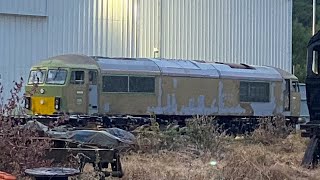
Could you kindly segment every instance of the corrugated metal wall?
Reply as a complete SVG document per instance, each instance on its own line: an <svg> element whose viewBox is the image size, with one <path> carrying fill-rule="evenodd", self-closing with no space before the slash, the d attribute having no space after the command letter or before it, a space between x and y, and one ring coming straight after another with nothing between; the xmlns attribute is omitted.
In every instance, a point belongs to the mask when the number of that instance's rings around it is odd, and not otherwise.
<svg viewBox="0 0 320 180"><path fill-rule="evenodd" d="M48 56L45 50L47 45L47 36L46 31L47 27L47 23L45 18L32 16L20 16L4 15L0 15L0 77L1 75L0 82L5 86L5 97L7 97L10 88L13 88L13 81L19 81L21 76L26 79L30 68L33 63L39 59Z"/></svg>
<svg viewBox="0 0 320 180"><path fill-rule="evenodd" d="M249 1L227 0L204 0L200 1L188 0L162 0L162 38L161 49L163 57L182 58L190 58L229 62L239 62L262 65L267 64L277 66L289 71L291 70L291 12L291 5L290 1L284 0L269 0Z"/></svg>
<svg viewBox="0 0 320 180"><path fill-rule="evenodd" d="M137 36L136 32L137 22L135 14L137 14L137 0L67 0L48 0L48 52L48 56L64 53L82 53L90 55L111 56L137 56Z"/></svg>
<svg viewBox="0 0 320 180"><path fill-rule="evenodd" d="M291 38L292 0L261 0L257 1L219 0L109 0L71 0L67 1L61 0L48 0L48 32L49 36L48 51L49 56L61 53L74 52L81 52L92 55L142 57L154 57L154 47L160 50L156 57L171 58L200 59L211 61L218 61L277 66L291 72Z"/></svg>
<svg viewBox="0 0 320 180"><path fill-rule="evenodd" d="M80 53L89 55L139 57L153 57L195 59L202 59L210 61L239 62L251 64L276 66L291 72L291 38L292 0L159 0L30 0L26 1L16 0L0 0L0 50L1 58L0 75L6 87L11 88L8 84L22 75L25 79L30 66L41 59L64 53ZM159 53L154 55L154 48L159 49Z"/></svg>
<svg viewBox="0 0 320 180"><path fill-rule="evenodd" d="M30 16L46 16L47 0L0 0L0 14L6 14Z"/></svg>

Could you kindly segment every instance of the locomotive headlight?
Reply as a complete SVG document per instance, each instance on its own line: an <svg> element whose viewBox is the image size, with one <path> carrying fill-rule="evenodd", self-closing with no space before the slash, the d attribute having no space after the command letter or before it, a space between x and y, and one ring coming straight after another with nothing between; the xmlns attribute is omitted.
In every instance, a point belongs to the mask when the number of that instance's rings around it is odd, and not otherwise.
<svg viewBox="0 0 320 180"><path fill-rule="evenodd" d="M45 90L44 89L40 89L40 93L43 94L45 93Z"/></svg>
<svg viewBox="0 0 320 180"><path fill-rule="evenodd" d="M56 110L60 110L61 101L60 97L55 97L55 99L54 106Z"/></svg>
<svg viewBox="0 0 320 180"><path fill-rule="evenodd" d="M41 106L42 105L45 103L43 99L41 99L40 102Z"/></svg>

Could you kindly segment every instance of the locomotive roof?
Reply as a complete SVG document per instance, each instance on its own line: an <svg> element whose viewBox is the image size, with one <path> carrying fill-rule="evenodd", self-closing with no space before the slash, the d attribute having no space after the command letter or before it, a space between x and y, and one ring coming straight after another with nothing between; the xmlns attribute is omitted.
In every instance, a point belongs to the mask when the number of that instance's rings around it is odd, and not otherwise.
<svg viewBox="0 0 320 180"><path fill-rule="evenodd" d="M297 80L298 82L298 78L294 75L290 73L279 68L273 67L271 67L275 69L280 73L283 78L288 79Z"/></svg>
<svg viewBox="0 0 320 180"><path fill-rule="evenodd" d="M98 57L94 57L96 60L102 72L108 73L109 72L128 72L150 74L160 74L178 76L204 77L240 79L263 80L282 81L282 77L280 73L274 68L265 66L251 66L243 64L232 64L209 62L200 61L192 60L170 59L159 59L137 58L114 58Z"/></svg>
<svg viewBox="0 0 320 180"><path fill-rule="evenodd" d="M62 67L77 68L81 68L98 69L98 65L96 61L95 61L90 57L85 55L71 54L65 54L67 55L62 55L51 57L47 59L41 61L33 67Z"/></svg>

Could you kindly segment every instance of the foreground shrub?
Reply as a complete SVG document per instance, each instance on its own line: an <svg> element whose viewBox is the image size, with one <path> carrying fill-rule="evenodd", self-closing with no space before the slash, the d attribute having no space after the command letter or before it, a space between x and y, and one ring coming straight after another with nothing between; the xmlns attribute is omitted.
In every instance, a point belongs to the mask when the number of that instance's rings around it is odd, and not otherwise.
<svg viewBox="0 0 320 180"><path fill-rule="evenodd" d="M276 143L282 140L287 137L290 133L294 132L294 128L288 124L284 117L280 116L274 116L276 117L262 118L259 121L259 128L255 129L251 136L251 137L254 141L268 145Z"/></svg>
<svg viewBox="0 0 320 180"><path fill-rule="evenodd" d="M19 176L23 174L25 169L30 168L45 166L49 166L51 163L51 161L45 159L45 150L50 147L50 143L45 140L36 140L39 135L35 130L23 128L20 124L22 122L17 118L13 118L12 115L17 114L17 110L19 110L22 105L24 99L20 95L23 82L21 78L21 82L14 82L14 88L10 92L11 97L5 102L2 97L0 120L0 171L5 171ZM3 92L3 88L0 83L1 88L0 97ZM19 112L18 112L20 116L24 112Z"/></svg>
<svg viewBox="0 0 320 180"><path fill-rule="evenodd" d="M223 130L216 124L216 120L214 119L215 118L202 116L203 117L199 117L187 120L186 134L189 138L189 143L193 144L197 149L205 151L213 154L217 156L222 153L225 148L226 144L230 139L226 135L225 131L221 131Z"/></svg>
<svg viewBox="0 0 320 180"><path fill-rule="evenodd" d="M12 121L5 118L1 119L0 128L0 170L5 171L19 175L23 174L25 169L50 165L50 161L44 159L44 154L46 149L50 147L49 141L42 140L38 140L34 139L39 135L35 131L28 129L20 129L22 128L12 126Z"/></svg>
<svg viewBox="0 0 320 180"><path fill-rule="evenodd" d="M215 119L207 117L197 117L187 120L186 125L187 126L182 128L177 125L172 124L167 127L162 131L156 130L153 128L146 128L143 130L135 131L137 137L137 141L139 152L157 153L162 150L173 151L188 151L200 155L209 153L217 157L225 150L226 144L230 138L225 135L225 133L221 133L221 131L219 127L215 125Z"/></svg>

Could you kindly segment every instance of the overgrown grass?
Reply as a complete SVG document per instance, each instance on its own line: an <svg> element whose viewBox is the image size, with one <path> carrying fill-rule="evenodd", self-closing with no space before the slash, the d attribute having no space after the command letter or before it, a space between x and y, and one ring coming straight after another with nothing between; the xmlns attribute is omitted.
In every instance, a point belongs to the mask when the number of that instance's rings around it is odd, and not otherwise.
<svg viewBox="0 0 320 180"><path fill-rule="evenodd" d="M175 128L170 129L166 132L142 132L138 137L140 148L137 152L124 155L122 160L125 173L124 179L191 179L195 180L212 179L299 179L319 179L320 171L303 169L300 165L308 140L300 137L299 132L295 132L292 128L285 125L285 120L280 117L261 119L261 126L251 134L239 139L228 136L223 133L219 133L218 128L212 124L213 119L203 117L190 120L188 127L183 129Z"/></svg>
<svg viewBox="0 0 320 180"><path fill-rule="evenodd" d="M221 154L229 141L227 140L231 138L224 133L221 133L221 129L215 125L215 119L208 117L200 117L196 118L187 120L186 127L180 128L175 125L170 125L165 129L161 131L159 130L150 130L150 128L142 129L135 131L137 138L137 143L138 147L137 151L140 153L157 153L164 150L167 151L174 151L178 152L185 151L192 152L197 155L210 154L217 156Z"/></svg>

